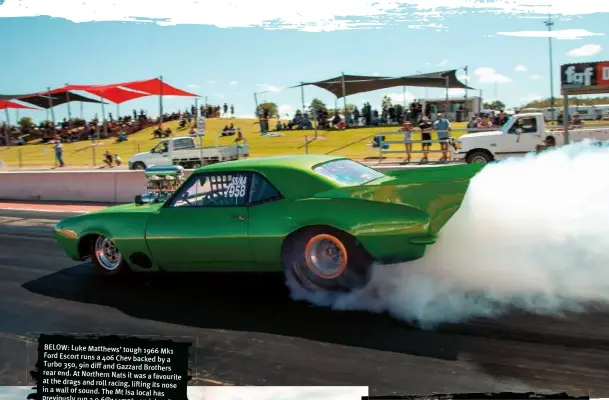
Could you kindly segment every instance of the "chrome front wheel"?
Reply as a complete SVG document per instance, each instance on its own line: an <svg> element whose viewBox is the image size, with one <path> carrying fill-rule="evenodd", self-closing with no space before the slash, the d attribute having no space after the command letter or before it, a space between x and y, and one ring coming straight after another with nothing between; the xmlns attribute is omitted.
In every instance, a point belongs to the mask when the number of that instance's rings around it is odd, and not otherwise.
<svg viewBox="0 0 609 400"><path fill-rule="evenodd" d="M112 240L103 236L99 236L96 241L94 247L94 256L99 266L107 272L114 272L122 265L122 256Z"/></svg>

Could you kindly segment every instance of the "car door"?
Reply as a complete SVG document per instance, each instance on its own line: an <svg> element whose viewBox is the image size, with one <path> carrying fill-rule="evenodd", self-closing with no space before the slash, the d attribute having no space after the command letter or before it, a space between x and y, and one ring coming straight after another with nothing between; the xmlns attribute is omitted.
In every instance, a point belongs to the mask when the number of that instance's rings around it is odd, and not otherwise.
<svg viewBox="0 0 609 400"><path fill-rule="evenodd" d="M146 228L146 241L151 254L158 265L169 271L207 271L246 270L256 265L252 258L252 251L248 235L249 218L247 204L248 190L251 179L251 173L247 172L194 173L164 206L159 212L150 218Z"/></svg>
<svg viewBox="0 0 609 400"><path fill-rule="evenodd" d="M157 165L171 165L171 161L169 159L169 151L168 147L171 143L167 140L165 140L160 142L153 148L148 157L146 161L146 166Z"/></svg>
<svg viewBox="0 0 609 400"><path fill-rule="evenodd" d="M539 131L539 127L537 123L537 118L530 116L518 118L510 127L506 134L502 135L499 152L504 157L506 157L525 154L534 151L537 145L541 144L543 140Z"/></svg>

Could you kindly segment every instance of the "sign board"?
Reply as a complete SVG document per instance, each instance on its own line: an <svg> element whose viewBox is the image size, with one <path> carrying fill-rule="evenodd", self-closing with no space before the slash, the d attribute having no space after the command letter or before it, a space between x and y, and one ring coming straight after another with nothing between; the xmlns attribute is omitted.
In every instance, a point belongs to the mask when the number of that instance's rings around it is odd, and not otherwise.
<svg viewBox="0 0 609 400"><path fill-rule="evenodd" d="M566 64L561 66L561 88L564 90L591 90L596 88L609 91L609 62L593 62L589 63L584 63Z"/></svg>
<svg viewBox="0 0 609 400"><path fill-rule="evenodd" d="M205 117L201 116L199 116L197 120L197 135L205 135L206 127L206 121Z"/></svg>

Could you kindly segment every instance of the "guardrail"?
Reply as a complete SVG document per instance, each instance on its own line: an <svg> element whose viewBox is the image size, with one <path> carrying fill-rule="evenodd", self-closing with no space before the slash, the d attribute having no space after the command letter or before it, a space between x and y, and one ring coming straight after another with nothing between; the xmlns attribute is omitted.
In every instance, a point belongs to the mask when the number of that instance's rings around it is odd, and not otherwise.
<svg viewBox="0 0 609 400"><path fill-rule="evenodd" d="M377 133L374 138L373 147L378 148L379 156L379 163L385 158L384 154L405 154L407 157L409 154L423 154L426 156L430 153L447 153L452 160L457 150L454 136L459 137L465 134L470 133L487 132L496 130L501 128L461 128L459 129L451 129L450 131L436 130L430 131L430 136L436 136L440 133L448 133L448 139L416 140L385 140L385 135L404 135L405 131L381 132ZM447 143L447 150L437 149L431 149L431 145L438 143ZM391 144L398 144L403 146L400 150L390 150ZM423 134L420 129L415 128L411 130L411 134ZM405 144L410 144L410 150L407 150ZM420 149L416 149L412 146L416 143ZM423 145L430 145L425 151Z"/></svg>
<svg viewBox="0 0 609 400"><path fill-rule="evenodd" d="M49 170L51 171L6 171L0 172L0 200L41 201L66 201L79 202L126 203L133 202L135 196L144 193L146 189L147 179L142 171L116 170L112 171L102 170L93 171L89 170L75 171ZM376 170L388 172L405 168L398 166L373 166ZM193 170L187 170L184 175L188 177Z"/></svg>

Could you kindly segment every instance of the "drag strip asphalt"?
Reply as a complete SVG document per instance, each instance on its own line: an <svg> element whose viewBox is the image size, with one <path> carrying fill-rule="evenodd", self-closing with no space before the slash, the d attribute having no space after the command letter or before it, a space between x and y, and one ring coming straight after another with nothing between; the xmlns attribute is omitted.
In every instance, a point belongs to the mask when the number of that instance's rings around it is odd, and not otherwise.
<svg viewBox="0 0 609 400"><path fill-rule="evenodd" d="M166 337L192 341L195 385L315 385L370 385L372 394L452 392L527 391L567 391L574 395L609 398L609 313L598 310L559 319L516 313L496 319L442 327L437 331L424 331L386 316L355 312L336 312L289 300L281 274L190 274L186 276L139 276L132 280L117 282L94 276L90 264L69 260L55 243L52 227L55 221L71 214L0 210L0 385L32 385L28 372L33 367L36 356L36 336L43 332L118 334Z"/></svg>

